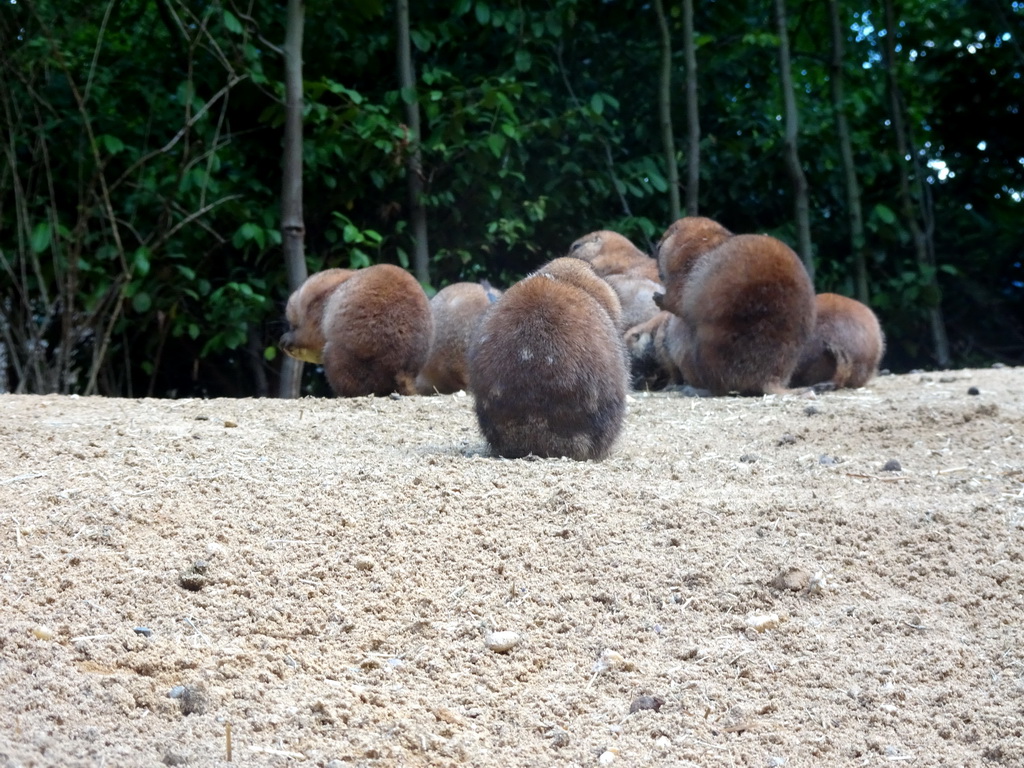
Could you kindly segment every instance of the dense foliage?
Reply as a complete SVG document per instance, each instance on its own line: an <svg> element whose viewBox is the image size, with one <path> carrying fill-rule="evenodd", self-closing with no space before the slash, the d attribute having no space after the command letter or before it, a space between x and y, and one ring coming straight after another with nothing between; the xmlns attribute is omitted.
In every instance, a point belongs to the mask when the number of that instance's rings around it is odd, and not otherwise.
<svg viewBox="0 0 1024 768"><path fill-rule="evenodd" d="M247 395L273 392L287 283L279 246L285 2L15 0L0 9L0 112L5 128L0 156L0 389L138 395ZM411 24L418 89L398 88L394 9L380 0L344 3L308 2L304 48L306 249L310 270L385 261L408 266L410 255L405 160L412 146L402 107L413 98L421 109L423 174L430 231L432 289L462 278L507 285L593 228L617 229L647 249L669 222L669 199L658 119L659 36L651 3L568 0L511 4L474 0L414 3ZM1024 3L908 0L897 4L898 28L885 31L881 5L840 3L846 30L845 100L865 216L870 300L888 332L887 366L897 371L934 365L924 309L941 302L955 365L1024 360L1024 239L1021 234L1024 151L1021 136ZM768 232L794 244L792 201L782 153L782 104L772 2L698 3L694 20L702 134L700 210L737 232ZM800 152L810 189L817 290L854 294L843 170L829 90L830 30L827 3L789 2L789 28L800 121ZM913 153L915 209L934 249L934 269L916 262L897 192L900 162L893 137L882 41L896 34L897 71ZM684 136L682 21L676 4L665 4L675 49L672 116L678 138Z"/></svg>

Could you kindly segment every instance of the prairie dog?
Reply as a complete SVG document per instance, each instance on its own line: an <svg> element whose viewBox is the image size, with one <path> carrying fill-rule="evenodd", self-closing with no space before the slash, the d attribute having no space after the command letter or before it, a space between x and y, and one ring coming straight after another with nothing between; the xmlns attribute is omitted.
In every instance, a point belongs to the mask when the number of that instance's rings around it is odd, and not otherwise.
<svg viewBox="0 0 1024 768"><path fill-rule="evenodd" d="M479 283L459 282L445 287L430 300L430 305L433 322L433 336L427 361L416 379L416 389L421 394L447 394L468 389L469 383L467 356L470 343L483 315L500 297L502 292Z"/></svg>
<svg viewBox="0 0 1024 768"><path fill-rule="evenodd" d="M671 224L659 244L658 261L665 292L654 299L658 306L679 316L676 362L687 384L719 396L732 392L748 395L785 392L794 370L814 327L816 310L813 287L805 269L796 254L781 241L766 235L734 235L716 222L702 217L688 217Z"/></svg>
<svg viewBox="0 0 1024 768"><path fill-rule="evenodd" d="M680 326L682 320L668 311L659 311L656 315L646 321L630 327L623 336L630 359L631 385L638 390L659 390L671 386L685 384L682 373L676 362L682 355L681 343L684 335Z"/></svg>
<svg viewBox="0 0 1024 768"><path fill-rule="evenodd" d="M337 396L386 395L395 392L406 395L415 394L414 380L427 358L432 330L432 320L427 298L421 286L408 272L394 265L380 264L358 270L327 270L313 275L289 298L286 314L292 328L281 337L280 346L288 354L301 360L322 364L329 384Z"/></svg>
<svg viewBox="0 0 1024 768"><path fill-rule="evenodd" d="M863 386L876 375L885 347L884 335L874 311L859 301L832 293L823 293L816 296L817 316L814 332L805 346L791 381L791 386L810 386L828 384L835 388L855 388Z"/></svg>
<svg viewBox="0 0 1024 768"><path fill-rule="evenodd" d="M616 293L583 260L559 257L509 288L484 317L469 355L470 384L480 427L494 454L508 458L564 456L579 460L602 459L607 455L622 428L628 383L624 348L619 326L621 311Z"/></svg>
<svg viewBox="0 0 1024 768"><path fill-rule="evenodd" d="M599 230L580 237L571 244L568 255L589 262L597 275L606 278L612 275L627 275L649 279L655 282L659 280L657 262L639 249L625 236L609 230Z"/></svg>

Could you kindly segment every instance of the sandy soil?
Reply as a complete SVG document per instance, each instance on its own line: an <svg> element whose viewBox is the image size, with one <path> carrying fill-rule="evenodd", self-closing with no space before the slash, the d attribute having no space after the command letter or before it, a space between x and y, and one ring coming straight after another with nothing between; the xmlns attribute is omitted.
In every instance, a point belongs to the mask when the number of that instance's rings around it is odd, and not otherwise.
<svg viewBox="0 0 1024 768"><path fill-rule="evenodd" d="M626 428L611 458L601 463L488 459L468 397L336 400L129 400L2 396L0 404L0 763L6 766L208 766L232 760L245 765L482 766L1018 766L1024 760L1024 368L881 377L865 389L803 398L692 399L666 393L631 396Z"/></svg>

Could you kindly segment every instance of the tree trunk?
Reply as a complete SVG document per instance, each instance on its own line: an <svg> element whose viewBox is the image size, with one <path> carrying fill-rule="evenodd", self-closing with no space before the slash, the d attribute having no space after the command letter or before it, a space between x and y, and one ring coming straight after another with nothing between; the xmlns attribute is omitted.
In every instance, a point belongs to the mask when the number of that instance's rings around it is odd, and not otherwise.
<svg viewBox="0 0 1024 768"><path fill-rule="evenodd" d="M684 48L686 71L686 100L688 131L687 175L686 194L686 216L698 216L700 162L700 141L701 135L699 119L697 76L697 69L693 22L693 0L683 0Z"/></svg>
<svg viewBox="0 0 1024 768"><path fill-rule="evenodd" d="M779 37L779 51L780 75L785 115L785 130L784 147L786 162L794 186L794 204L797 232L797 250L813 283L814 275L807 181L801 166L798 151L798 136L799 122L792 80L789 41L788 36L786 6L785 0L775 0L776 19Z"/></svg>
<svg viewBox="0 0 1024 768"><path fill-rule="evenodd" d="M429 285L429 255L426 211L423 199L423 182L420 119L418 101L415 95L416 86L411 57L409 6L408 0L396 0L397 8L398 52L398 75L405 103L407 125L409 129L411 150L407 159L408 192L414 247L414 274L422 284Z"/></svg>
<svg viewBox="0 0 1024 768"><path fill-rule="evenodd" d="M286 110L284 140L282 198L282 240L290 293L297 290L308 276L304 253L304 229L302 186L303 167L302 146L302 114L303 104L302 71L302 45L304 18L304 0L288 0L284 49ZM303 363L286 355L280 372L279 395L283 398L294 398L299 396Z"/></svg>
<svg viewBox="0 0 1024 768"><path fill-rule="evenodd" d="M844 169L850 233L851 252L854 262L856 298L865 304L869 303L869 295L866 264L866 240L864 231L860 192L844 104L844 84L843 69L845 33L841 23L837 0L829 0L829 6L833 44L833 52L830 75L831 89L836 128Z"/></svg>
<svg viewBox="0 0 1024 768"><path fill-rule="evenodd" d="M672 55L670 31L664 12L662 0L653 0L660 33L660 73L658 101L661 135L666 164L668 188L669 186L670 218L673 222L681 217L681 208L679 186L679 175L674 142L671 114L671 63Z"/></svg>
<svg viewBox="0 0 1024 768"><path fill-rule="evenodd" d="M886 33L884 41L891 116L897 147L900 184L900 198L903 211L903 217L910 229L915 251L915 256L922 279L935 299L926 309L932 341L934 357L939 368L947 368L951 361L948 342L941 305L941 291L938 283L934 260L931 225L925 232L918 219L919 213L930 221L932 216L925 208L925 201L914 199L910 181L911 165L913 161L909 136L905 125L901 94L896 73L895 38L897 29L892 0L885 0Z"/></svg>

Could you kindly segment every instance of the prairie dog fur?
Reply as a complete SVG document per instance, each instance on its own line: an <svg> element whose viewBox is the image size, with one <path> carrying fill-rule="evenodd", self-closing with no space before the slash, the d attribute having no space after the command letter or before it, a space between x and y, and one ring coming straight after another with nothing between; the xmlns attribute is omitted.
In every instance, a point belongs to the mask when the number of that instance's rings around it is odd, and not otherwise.
<svg viewBox="0 0 1024 768"><path fill-rule="evenodd" d="M687 384L719 396L733 392L748 395L785 392L802 352L814 328L816 310L813 287L802 263L794 252L781 241L766 235L734 235L716 222L701 216L679 219L668 228L658 247L658 263L666 293L655 297L656 304L679 317L676 362Z"/></svg>
<svg viewBox="0 0 1024 768"><path fill-rule="evenodd" d="M817 316L814 332L805 347L791 381L791 386L809 386L829 384L834 388L855 388L863 386L875 376L885 349L884 336L876 314L862 302L833 293L823 293L816 296Z"/></svg>
<svg viewBox="0 0 1024 768"><path fill-rule="evenodd" d="M322 364L328 381L335 394L342 397L415 393L414 379L427 358L432 330L432 320L427 298L422 288L412 275L397 266L380 264L358 270L327 270L313 275L289 298L286 315L292 328L282 336L280 345L286 353L301 360Z"/></svg>
<svg viewBox="0 0 1024 768"><path fill-rule="evenodd" d="M619 326L621 311L616 293L581 259L557 258L509 288L485 316L469 352L470 384L480 427L494 454L508 458L566 456L577 460L602 459L608 454L623 425L628 381L624 348Z"/></svg>
<svg viewBox="0 0 1024 768"><path fill-rule="evenodd" d="M433 335L428 359L416 379L416 389L421 394L447 394L468 389L469 381L467 354L473 336L483 315L500 297L502 292L479 283L459 282L445 287L430 300L430 305L433 322Z"/></svg>

